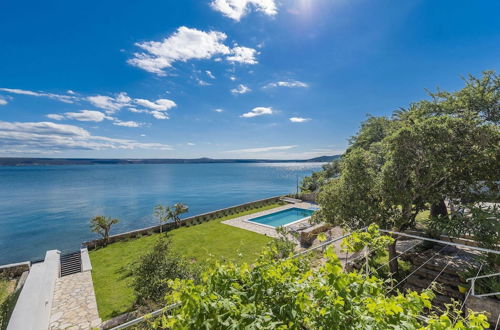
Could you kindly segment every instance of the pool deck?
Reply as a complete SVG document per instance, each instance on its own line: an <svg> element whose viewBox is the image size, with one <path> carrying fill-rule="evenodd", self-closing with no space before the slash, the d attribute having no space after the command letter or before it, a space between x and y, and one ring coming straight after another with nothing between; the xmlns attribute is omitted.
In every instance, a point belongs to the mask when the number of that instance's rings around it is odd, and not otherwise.
<svg viewBox="0 0 500 330"><path fill-rule="evenodd" d="M309 209L317 206L313 204L305 202L289 204L283 206L260 212L251 214L228 220L222 222L222 223L236 227L255 232L261 234L272 237L279 237L275 229L268 226L261 225L254 223L248 221L248 220L280 211L292 208L298 208ZM302 221L307 223L307 219ZM295 222L294 225L298 225Z"/></svg>

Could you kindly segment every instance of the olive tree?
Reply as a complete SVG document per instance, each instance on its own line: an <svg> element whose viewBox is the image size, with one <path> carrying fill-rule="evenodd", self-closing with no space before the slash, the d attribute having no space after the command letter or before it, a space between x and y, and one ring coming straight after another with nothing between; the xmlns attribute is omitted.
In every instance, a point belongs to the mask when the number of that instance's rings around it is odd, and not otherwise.
<svg viewBox="0 0 500 330"><path fill-rule="evenodd" d="M188 206L181 203L177 203L172 206L167 206L159 205L155 206L154 213L155 217L160 220L160 233L162 232L162 228L161 224L172 220L178 228L180 225L180 215L188 212Z"/></svg>
<svg viewBox="0 0 500 330"><path fill-rule="evenodd" d="M103 237L106 246L109 242L109 236L112 225L119 223L119 219L109 217L101 216L94 216L90 221L90 223L91 231L97 233Z"/></svg>
<svg viewBox="0 0 500 330"><path fill-rule="evenodd" d="M462 201L478 199L478 192L485 191L496 194L498 190L500 167L500 131L495 122L495 104L491 99L498 101L493 88L486 88L484 83L479 83L471 78L471 82L460 92L432 94L434 100L413 103L408 110L398 111L392 119L379 119L371 117L363 124L359 133L351 139L351 145L341 160L339 177L324 185L317 199L322 209L316 217L354 229L374 222L383 228L402 231L414 226L417 214L431 204L431 216L447 217L448 213L444 204L445 197ZM389 248L391 263L391 272L397 272L395 241ZM496 111L500 110L500 104L496 103ZM480 107L481 103L487 107L487 111ZM484 102L480 102L481 94L485 98Z"/></svg>

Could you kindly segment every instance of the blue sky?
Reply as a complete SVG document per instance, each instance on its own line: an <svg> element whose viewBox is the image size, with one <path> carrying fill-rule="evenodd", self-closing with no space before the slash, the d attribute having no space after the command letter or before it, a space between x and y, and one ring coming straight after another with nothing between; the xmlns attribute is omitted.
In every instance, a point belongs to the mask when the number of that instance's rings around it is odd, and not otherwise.
<svg viewBox="0 0 500 330"><path fill-rule="evenodd" d="M0 156L146 158L192 158L196 157L301 159L341 153L367 114L388 116L393 110L426 97L425 89L441 88L455 90L462 86L461 76L486 70L497 70L500 63L500 1L243 0L79 1L25 1L4 0L0 5Z"/></svg>

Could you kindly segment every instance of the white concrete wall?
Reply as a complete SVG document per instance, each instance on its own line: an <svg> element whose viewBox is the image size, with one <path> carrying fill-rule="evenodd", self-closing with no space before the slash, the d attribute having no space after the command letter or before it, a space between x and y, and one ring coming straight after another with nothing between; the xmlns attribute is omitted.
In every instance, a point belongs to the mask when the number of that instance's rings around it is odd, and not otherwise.
<svg viewBox="0 0 500 330"><path fill-rule="evenodd" d="M56 250L47 251L44 262L32 265L28 277L19 297L6 330L48 330L55 285L56 281L60 274L60 252Z"/></svg>
<svg viewBox="0 0 500 330"><path fill-rule="evenodd" d="M91 262L89 256L88 250L87 248L83 248L79 251L81 252L82 272L84 272L92 270Z"/></svg>

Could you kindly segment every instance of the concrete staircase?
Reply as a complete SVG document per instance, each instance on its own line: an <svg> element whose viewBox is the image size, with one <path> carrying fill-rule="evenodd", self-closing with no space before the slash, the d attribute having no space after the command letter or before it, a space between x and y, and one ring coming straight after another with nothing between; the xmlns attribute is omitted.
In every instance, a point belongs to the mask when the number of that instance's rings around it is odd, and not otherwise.
<svg viewBox="0 0 500 330"><path fill-rule="evenodd" d="M61 255L60 260L60 277L62 277L74 274L79 273L82 271L82 263L81 254L80 250L75 252L69 253L70 254Z"/></svg>

